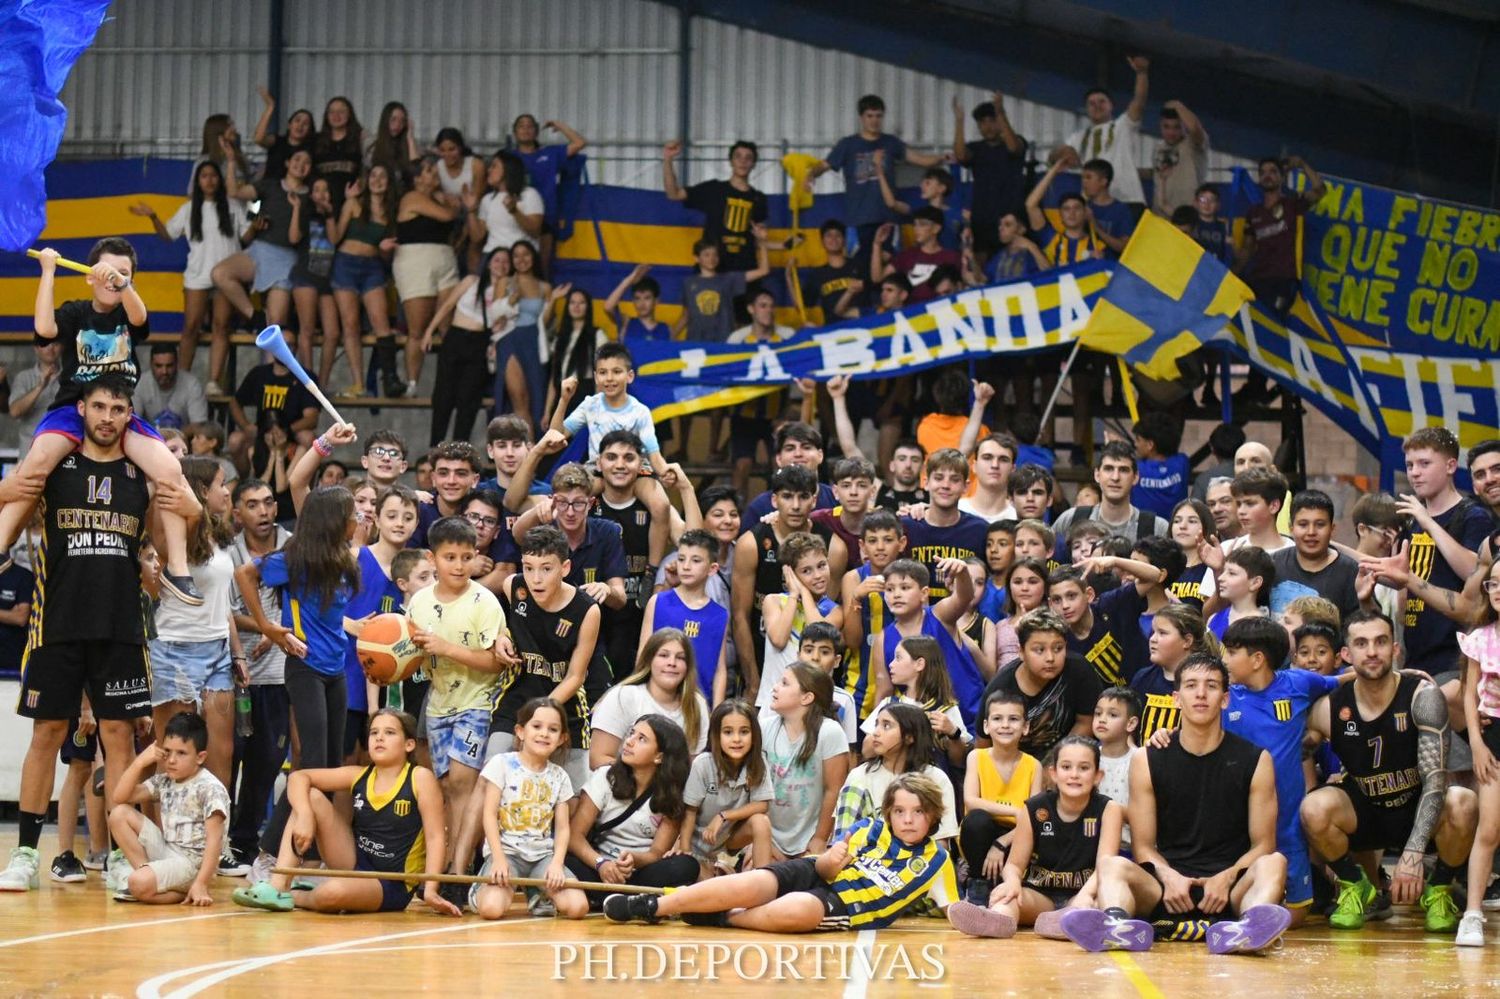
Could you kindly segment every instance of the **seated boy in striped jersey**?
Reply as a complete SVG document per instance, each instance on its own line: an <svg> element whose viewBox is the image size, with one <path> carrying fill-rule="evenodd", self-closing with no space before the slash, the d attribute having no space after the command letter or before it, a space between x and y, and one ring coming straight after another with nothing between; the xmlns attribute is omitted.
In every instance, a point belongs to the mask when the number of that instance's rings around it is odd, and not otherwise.
<svg viewBox="0 0 1500 999"><path fill-rule="evenodd" d="M770 932L809 932L819 930L876 929L891 925L910 905L929 895L941 910L958 899L954 866L947 852L930 837L943 815L942 794L936 782L915 772L896 777L884 796L881 816L857 823L846 840L832 844L822 855L780 862L751 872L709 879L662 896L613 894L605 898L604 912L613 922L654 921L679 914L689 924L727 926Z"/></svg>

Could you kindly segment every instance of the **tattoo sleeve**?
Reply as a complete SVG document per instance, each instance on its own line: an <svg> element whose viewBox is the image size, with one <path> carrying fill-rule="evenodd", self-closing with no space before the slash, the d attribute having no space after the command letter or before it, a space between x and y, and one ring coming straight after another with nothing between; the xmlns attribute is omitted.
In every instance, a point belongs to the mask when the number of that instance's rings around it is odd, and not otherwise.
<svg viewBox="0 0 1500 999"><path fill-rule="evenodd" d="M1440 689L1429 684L1422 684L1414 695L1411 708L1412 719L1418 730L1418 769L1422 785L1421 796L1405 851L1423 854L1432 837L1441 814L1447 787L1446 751L1449 725L1447 703Z"/></svg>

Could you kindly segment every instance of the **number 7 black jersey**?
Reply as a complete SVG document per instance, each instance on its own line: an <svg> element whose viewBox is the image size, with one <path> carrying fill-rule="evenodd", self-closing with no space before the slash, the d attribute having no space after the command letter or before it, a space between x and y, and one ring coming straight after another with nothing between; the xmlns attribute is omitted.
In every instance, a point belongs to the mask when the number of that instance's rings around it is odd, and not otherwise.
<svg viewBox="0 0 1500 999"><path fill-rule="evenodd" d="M1412 700L1422 680L1416 676L1402 673L1393 701L1379 717L1368 721L1361 717L1355 695L1355 683L1346 683L1329 696L1331 747L1346 771L1345 782L1352 782L1369 802L1377 808L1399 809L1414 807L1422 785L1418 762L1419 733L1411 715Z"/></svg>
<svg viewBox="0 0 1500 999"><path fill-rule="evenodd" d="M41 496L45 530L36 568L28 648L50 643L98 640L142 644L146 643L138 557L150 497L145 472L124 458L106 462L93 461L77 451L65 458L49 476Z"/></svg>

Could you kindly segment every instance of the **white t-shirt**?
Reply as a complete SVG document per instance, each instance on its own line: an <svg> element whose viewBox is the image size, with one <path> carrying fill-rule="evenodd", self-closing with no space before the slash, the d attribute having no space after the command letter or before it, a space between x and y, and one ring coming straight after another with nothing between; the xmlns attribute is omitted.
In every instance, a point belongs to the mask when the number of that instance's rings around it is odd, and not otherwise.
<svg viewBox="0 0 1500 999"><path fill-rule="evenodd" d="M842 727L833 719L825 719L817 735L816 749L803 765L795 762L801 747L801 741L794 742L786 733L784 721L778 716L764 728L764 747L775 794L769 812L775 849L789 857L801 856L817 830L821 816L824 791L823 766L825 761L848 753L848 743ZM813 733L805 733L804 738L811 737Z"/></svg>
<svg viewBox="0 0 1500 999"><path fill-rule="evenodd" d="M1217 595L1217 584L1216 575L1211 571L1205 574L1200 584L1200 594L1205 601ZM1249 545L1249 538L1246 534L1220 542L1220 549L1226 555L1238 549ZM1283 543L1273 548L1264 549L1268 555L1295 545L1294 541L1284 535L1279 535Z"/></svg>
<svg viewBox="0 0 1500 999"><path fill-rule="evenodd" d="M487 225L487 234L483 252L488 253L499 247L509 247L520 241L525 241L536 247L536 239L524 231L505 205L504 200L505 192L492 191L483 196L476 211L477 215ZM543 199L535 189L527 186L517 199L517 213L522 216L543 215L545 208Z"/></svg>
<svg viewBox="0 0 1500 999"><path fill-rule="evenodd" d="M164 588L155 617L158 639L164 641L183 642L204 642L228 639L231 592L237 589L233 581L234 565L228 548L216 548L209 561L201 565L190 565L190 574L205 603L196 607L187 605Z"/></svg>
<svg viewBox="0 0 1500 999"><path fill-rule="evenodd" d="M1122 809L1128 806L1129 794L1129 774L1131 762L1135 754L1141 751L1140 747L1133 746L1121 757L1111 757L1101 754L1100 763L1102 777L1098 788L1099 792L1120 805ZM1122 843L1128 843L1130 839L1128 823L1122 832Z"/></svg>
<svg viewBox="0 0 1500 999"><path fill-rule="evenodd" d="M1113 169L1112 195L1121 202L1146 203L1138 168L1137 149L1139 142L1139 124L1129 118L1128 112L1111 121L1096 125L1091 123L1069 136L1066 143L1078 152L1081 164L1097 157L1109 161Z"/></svg>
<svg viewBox="0 0 1500 999"><path fill-rule="evenodd" d="M595 845L600 854L613 858L628 852L643 852L650 848L664 817L653 813L652 802L648 798L628 817L610 829ZM596 827L612 820L627 809L633 799L618 799L613 796L608 783L609 767L602 767L592 773L583 791L595 804L599 810Z"/></svg>
<svg viewBox="0 0 1500 999"><path fill-rule="evenodd" d="M880 711L890 704L908 704L926 710L921 703L898 693L888 696L880 701L865 719L860 728L861 732L866 735L873 733L876 719ZM971 737L963 721L960 710L956 704L943 709L943 714L954 723L956 731L952 738L958 739L967 744Z"/></svg>
<svg viewBox="0 0 1500 999"><path fill-rule="evenodd" d="M241 251L239 235L247 227L247 216L244 204L234 199L228 200L232 234L227 236L220 231L217 206L205 200L201 212L201 240L195 242L190 239L190 228L192 204L190 200L182 204L163 226L173 239L184 238L189 239L189 252L183 276L184 288L191 290L211 290L214 286L211 276L212 268L225 259Z"/></svg>
<svg viewBox="0 0 1500 999"><path fill-rule="evenodd" d="M564 807L573 794L572 783L565 770L557 764L548 762L541 772L531 770L521 759L519 751L495 755L482 769L481 778L502 789L498 817L502 851L532 862L550 859L554 852L554 825L556 808Z"/></svg>
<svg viewBox="0 0 1500 999"><path fill-rule="evenodd" d="M645 684L624 685L619 684L606 691L590 712L591 730L608 733L623 740L637 720L643 716L654 714L669 718L687 733L682 710L665 708L653 698ZM698 703L698 732L688 745L692 754L702 753L706 747L706 733L708 725L709 707L702 694L694 690L692 695Z"/></svg>
<svg viewBox="0 0 1500 999"><path fill-rule="evenodd" d="M1013 504L1009 503L995 514L985 514L974 507L971 497L962 497L957 504L959 511L983 518L991 523L1003 520L1016 520L1016 511Z"/></svg>
<svg viewBox="0 0 1500 999"><path fill-rule="evenodd" d="M180 783L163 773L149 777L141 784L152 798L160 803L160 826L165 842L185 853L200 864L207 845L206 820L215 813L223 814L227 826L231 807L228 793L220 781L205 767L201 767L195 774ZM223 850L228 850L227 834L222 841Z"/></svg>

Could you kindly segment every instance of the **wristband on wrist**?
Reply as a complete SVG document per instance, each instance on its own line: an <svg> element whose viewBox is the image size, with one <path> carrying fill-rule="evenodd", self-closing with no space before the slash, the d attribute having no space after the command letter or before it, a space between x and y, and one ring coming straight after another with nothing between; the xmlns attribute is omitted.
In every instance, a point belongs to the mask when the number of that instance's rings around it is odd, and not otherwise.
<svg viewBox="0 0 1500 999"><path fill-rule="evenodd" d="M326 458L332 455L333 449L327 440L326 435L315 438L313 445L314 448L320 456Z"/></svg>

